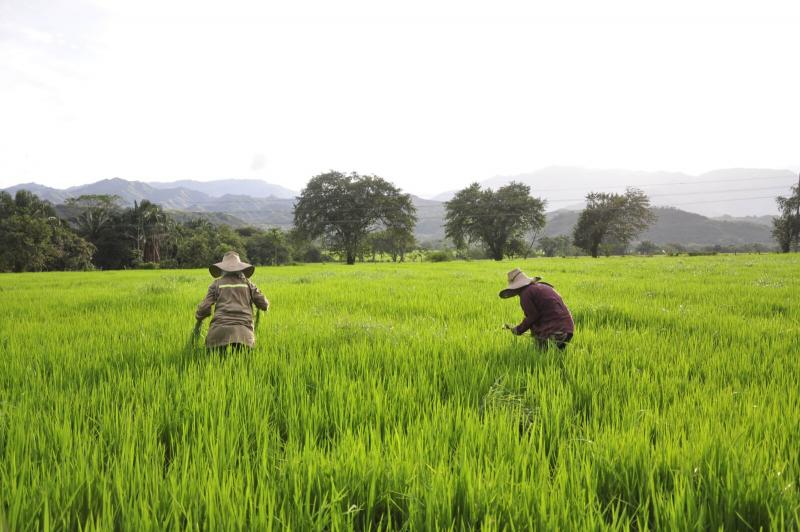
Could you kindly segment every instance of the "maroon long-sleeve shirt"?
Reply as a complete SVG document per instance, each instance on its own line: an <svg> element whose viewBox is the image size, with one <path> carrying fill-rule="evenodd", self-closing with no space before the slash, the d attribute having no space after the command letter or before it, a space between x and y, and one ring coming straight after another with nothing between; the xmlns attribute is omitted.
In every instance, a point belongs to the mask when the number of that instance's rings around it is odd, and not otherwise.
<svg viewBox="0 0 800 532"><path fill-rule="evenodd" d="M552 286L540 282L527 285L520 293L520 304L526 317L515 329L515 334L522 334L529 330L538 338L547 338L555 333L574 333L574 323L571 315L561 297Z"/></svg>

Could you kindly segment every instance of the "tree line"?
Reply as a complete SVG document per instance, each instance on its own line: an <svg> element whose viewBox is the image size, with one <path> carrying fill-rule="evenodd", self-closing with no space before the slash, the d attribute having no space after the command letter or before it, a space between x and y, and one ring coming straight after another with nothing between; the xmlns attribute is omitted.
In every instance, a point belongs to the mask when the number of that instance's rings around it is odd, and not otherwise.
<svg viewBox="0 0 800 532"><path fill-rule="evenodd" d="M179 223L159 205L146 200L124 207L119 197L110 195L86 195L68 199L58 210L28 191L18 191L15 196L0 191L0 271L27 271L144 268L197 268L213 263L228 250L238 250L242 259L260 265L341 260L349 264L385 255L394 261L402 261L421 245L413 238L417 217L411 196L379 176L331 171L312 177L294 204L294 227L289 231L248 227L234 229L199 218ZM537 253L547 256L582 254L592 255L625 253L632 241L656 220L646 194L631 187L621 194L590 192L571 235L541 237L545 222L546 200L532 196L529 185L514 182L494 190L474 183L456 193L445 205L444 235L454 244L458 256L469 257L475 248L494 260ZM800 182L787 197L776 198L782 215L774 220L773 234L783 252L800 247ZM658 248L652 242L641 242L635 251L646 255ZM430 260L448 260L450 252L429 253ZM671 246L680 253L680 243Z"/></svg>
<svg viewBox="0 0 800 532"><path fill-rule="evenodd" d="M778 196L776 199L780 213L780 215L773 220L773 229L772 233L778 244L781 252L800 251L800 174L798 177L798 184L791 187L790 196Z"/></svg>

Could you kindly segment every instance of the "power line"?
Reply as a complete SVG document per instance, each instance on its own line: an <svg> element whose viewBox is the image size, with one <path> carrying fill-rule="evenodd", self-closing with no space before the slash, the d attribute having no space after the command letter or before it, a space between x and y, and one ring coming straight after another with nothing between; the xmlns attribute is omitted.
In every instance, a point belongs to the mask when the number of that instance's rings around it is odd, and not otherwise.
<svg viewBox="0 0 800 532"><path fill-rule="evenodd" d="M669 193L648 195L648 198L668 197L679 196L690 196L716 193L712 191L695 191L691 192ZM785 187L758 187L754 188L735 189L724 191L724 193L753 192L758 191L781 189ZM584 201L586 197L576 197L574 198L546 199L546 203L554 203L577 202ZM224 211L224 214L231 214L235 213L244 214L257 214L265 211L262 209L248 209L244 210L232 210ZM341 212L352 213L356 213L361 212L365 209L349 209ZM730 198L732 199L714 200L705 201L703 202L726 201L732 201L740 198ZM206 213L221 212L219 211L199 211ZM761 199L759 198L742 198L740 199ZM769 198L774 196L765 196ZM191 208L192 206L186 207Z"/></svg>
<svg viewBox="0 0 800 532"><path fill-rule="evenodd" d="M709 191L694 191L692 192L680 192L674 193L652 194L646 195L650 198L659 197L686 196L721 193L723 192ZM763 187L739 189L727 190L723 193L749 192L779 189L785 188L781 186L775 187ZM548 202L566 202L581 201L586 198L572 198L570 199L560 199L548 200Z"/></svg>
<svg viewBox="0 0 800 532"><path fill-rule="evenodd" d="M731 198L678 203L664 206L654 206L657 207L675 207L687 205L715 203L721 203L735 201L743 201L774 198L774 196L753 196L749 197ZM492 213L488 214L471 215L470 218L500 218L512 216L519 216L519 213ZM354 218L352 219L344 219L328 220L327 223L352 223L361 222L362 220ZM422 221L440 221L441 217L421 217L417 219L417 225ZM264 211L239 211L232 214L262 214ZM285 223L271 223L268 225L293 225L293 221L290 220ZM210 212L191 212L188 214L214 214ZM582 201L584 198L569 200L561 200L564 201ZM241 220L246 222L248 220Z"/></svg>
<svg viewBox="0 0 800 532"><path fill-rule="evenodd" d="M712 180L685 181L645 184L633 186L631 185L603 185L595 188L602 189L616 189L629 187L643 189L658 186L689 186L707 184L734 182L759 181L777 179L787 179L787 176L762 176L760 177L736 178ZM257 198L247 197L242 199L221 199L191 202L187 209L194 206L211 205L217 206L234 205L241 203L248 203L254 200L260 200L272 202L282 202L293 198ZM534 194L546 192L583 191L593 187L539 189L534 187L531 191ZM794 183L790 183L785 186L779 185L770 187L749 189L738 189L743 191L752 190L764 190L791 187ZM553 201L575 201L573 200L550 200ZM691 195L695 192L681 194ZM680 195L676 194L660 194L663 195ZM657 197L658 195L648 195L651 197ZM695 193L707 193L699 191ZM435 200L425 200L428 201L437 201ZM175 203L171 201L167 203Z"/></svg>
<svg viewBox="0 0 800 532"><path fill-rule="evenodd" d="M774 196L753 196L749 197L726 198L691 202L673 203L674 206L724 202L774 198ZM693 192L658 194L647 196L652 197L691 196L713 193L706 191L695 191ZM235 215L262 214L266 211L257 209L247 209L249 210L231 211L225 211L224 214ZM571 203L584 201L586 197L576 197L563 199L547 200L547 203ZM755 187L757 188L738 189L726 191L727 193L748 192L768 190L781 187ZM331 223L338 223L357 222L361 219L347 219L331 220ZM362 211L362 209L350 209L342 212L355 214ZM417 221L438 219L438 217L418 217ZM200 211L195 214L212 214L221 211ZM497 213L482 215L484 217L495 217L504 215ZM293 223L290 219L286 223ZM518 214L509 214L515 216Z"/></svg>
<svg viewBox="0 0 800 532"><path fill-rule="evenodd" d="M756 181L774 179L787 179L787 176L772 176L770 177L757 177L739 178L712 180L684 181L656 183L637 185L605 185L601 188L625 188L630 187L642 189L655 186L698 185L709 183L741 182L746 181ZM557 189L535 189L534 192L548 192L570 190L585 190L586 187L567 189L563 188Z"/></svg>

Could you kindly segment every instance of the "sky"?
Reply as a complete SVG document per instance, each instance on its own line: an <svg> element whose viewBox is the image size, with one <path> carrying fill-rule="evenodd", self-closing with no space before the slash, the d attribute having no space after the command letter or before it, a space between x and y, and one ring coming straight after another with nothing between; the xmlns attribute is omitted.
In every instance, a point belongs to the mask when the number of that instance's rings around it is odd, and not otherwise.
<svg viewBox="0 0 800 532"><path fill-rule="evenodd" d="M557 2L379 1L205 2L201 0L0 0L0 187L31 181L60 188L112 177L149 181L182 179L259 178L298 191L310 177L330 169L380 175L415 195L431 195L495 176L529 172L552 165L696 173L731 167L800 169L800 4L794 1L674 0L668 2L569 0Z"/></svg>

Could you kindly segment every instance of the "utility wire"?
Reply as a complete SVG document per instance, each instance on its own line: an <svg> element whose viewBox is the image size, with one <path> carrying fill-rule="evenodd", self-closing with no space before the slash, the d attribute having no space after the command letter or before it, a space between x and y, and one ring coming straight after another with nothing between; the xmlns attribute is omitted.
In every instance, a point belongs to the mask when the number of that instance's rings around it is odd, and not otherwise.
<svg viewBox="0 0 800 532"><path fill-rule="evenodd" d="M730 202L735 201L746 201L760 199L769 199L775 196L754 196L695 201L688 202L672 203L667 206L677 206L701 204ZM225 211L225 214L234 215L246 215L250 214L257 215L263 214L265 210L251 210L231 211ZM476 215L472 217L496 218L507 216L518 216L518 213L511 213L507 214L499 213L492 213L483 215ZM577 198L549 200L548 203L571 203L584 201L585 197ZM708 194L708 192L692 192L688 193L662 194L649 197L669 197L677 195L689 195ZM361 220L357 218L329 220L328 223L351 223L360 222ZM767 190L774 187L763 187L759 188L730 190L726 192L737 192ZM429 221L440 220L440 217L426 216L417 217L417 224L421 221ZM212 214L218 211L197 212L195 211L183 211L192 214ZM357 210L351 209L343 212L350 213L356 213L361 211ZM286 220L286 224L291 225L293 220Z"/></svg>
<svg viewBox="0 0 800 532"><path fill-rule="evenodd" d="M772 176L770 177L759 177L739 178L712 180L684 181L645 184L637 185L605 185L601 188L626 188L630 187L642 189L655 186L698 185L709 183L741 182L746 181L758 181L772 179L787 179L787 176ZM547 192L567 190L575 191L576 190L585 190L586 186L581 188L563 189L536 189L535 192Z"/></svg>
<svg viewBox="0 0 800 532"><path fill-rule="evenodd" d="M668 208L689 205L715 203L719 203L735 201L743 201L774 198L774 196L751 196L753 197L731 198L688 202L673 204L666 206L653 206L656 207L663 207ZM471 215L470 218L490 218L494 219L506 217L517 217L520 213L491 213L489 214L483 214ZM354 223L361 222L361 219L338 219L334 220L327 220L326 223L334 224L335 223ZM441 221L443 218L430 216L428 217L417 217L416 225L424 221ZM249 213L256 214L263 214L263 211L239 211L232 214L245 214ZM293 221L290 220L285 223L271 223L268 225L284 225L289 226L293 225ZM189 214L211 214L213 213L195 212ZM564 201L582 201L583 197L577 200L561 200ZM241 220L247 223L248 220Z"/></svg>
<svg viewBox="0 0 800 532"><path fill-rule="evenodd" d="M690 181L670 182L636 185L603 185L596 188L603 189L633 188L644 189L656 186L686 186L732 182L759 181L775 179L787 179L787 176L770 176L768 177L757 177ZM222 199L191 202L188 207L207 205L221 206L224 205L235 205L241 203L247 203L256 200L262 200L268 202L283 202L292 198L251 198L250 196L240 199ZM541 189L533 187L531 192L536 194L543 192L583 191L592 187L569 188L559 188ZM795 183L790 183L785 186L781 185L776 185L771 187L748 189L736 189L741 191L752 190L764 190L790 187ZM660 194L663 195L679 195L677 194ZM684 193L690 195L696 192ZM651 197L655 197L659 195L648 195ZM438 201L436 200L427 200L420 198L426 201ZM697 191L698 194L707 192ZM737 190L732 190L727 192L734 192Z"/></svg>

